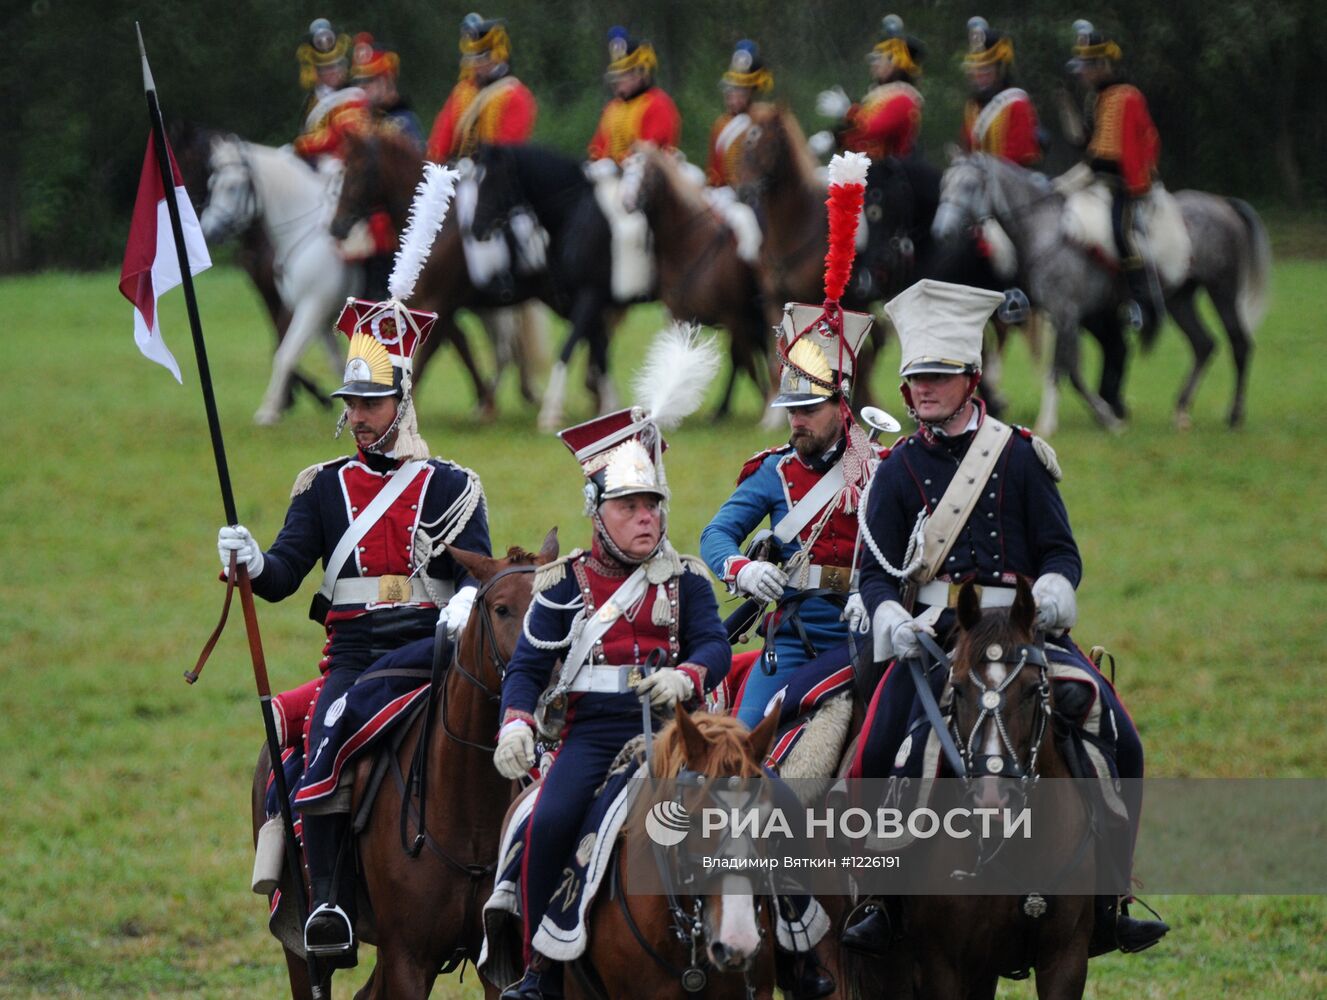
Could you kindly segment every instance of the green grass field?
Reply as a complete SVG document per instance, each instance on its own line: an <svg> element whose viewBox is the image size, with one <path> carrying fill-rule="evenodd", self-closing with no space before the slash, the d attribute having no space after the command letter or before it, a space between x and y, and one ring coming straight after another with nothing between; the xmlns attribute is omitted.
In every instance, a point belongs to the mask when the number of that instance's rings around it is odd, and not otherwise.
<svg viewBox="0 0 1327 1000"><path fill-rule="evenodd" d="M251 857L247 794L262 729L241 625L233 623L199 685L181 680L221 607L213 537L223 517L180 292L167 298L162 323L185 373L185 386L139 356L114 273L0 280L11 445L0 470L5 570L0 576L0 684L5 720L0 727L0 996L240 997L284 995L284 964L264 925L264 902L247 891ZM1119 683L1148 747L1150 774L1172 776L1326 776L1322 651L1327 602L1327 450L1316 418L1327 383L1320 340L1327 262L1292 258L1276 265L1272 309L1257 338L1247 429L1232 434L1222 424L1232 381L1225 340L1199 396L1191 432L1172 431L1169 411L1188 359L1179 332L1168 328L1152 356L1134 358L1128 385L1133 425L1118 438L1097 431L1080 402L1066 395L1056 445L1066 476L1063 488L1085 559L1079 641L1104 643L1121 658ZM1097 999L1327 996L1327 900L1310 897L1177 897L1152 899L1175 928L1162 946L1141 956L1094 961L1087 995ZM218 268L197 285L241 520L267 545L280 527L294 474L349 447L330 438L335 418L304 398L280 427L262 430L250 422L268 375L272 336L242 273ZM479 470L487 490L494 546L533 545L556 523L566 547L586 542L578 474L561 443L533 431L533 416L504 385L501 419L482 426L471 417L473 398L446 352L420 388L421 429L434 450ZM680 549L694 551L700 530L728 492L742 459L776 439L757 428L758 399L746 388L728 424L696 418L671 440L672 536ZM274 687L291 686L313 676L323 640L305 614L313 579L297 598L259 608ZM1032 422L1039 382L1020 340L1005 365L1017 422ZM660 315L640 308L613 347L621 387ZM877 394L895 403L896 345L877 370ZM473 974L439 985L441 997L479 996ZM337 981L339 996L364 979L372 957ZM588 417L588 402L572 393L569 420ZM1030 984L1004 984L1001 996L1032 997Z"/></svg>

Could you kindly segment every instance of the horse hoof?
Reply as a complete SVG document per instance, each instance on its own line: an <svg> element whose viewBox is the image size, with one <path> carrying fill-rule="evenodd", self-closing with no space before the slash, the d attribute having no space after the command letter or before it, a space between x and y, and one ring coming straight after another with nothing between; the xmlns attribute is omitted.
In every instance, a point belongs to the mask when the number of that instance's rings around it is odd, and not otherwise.
<svg viewBox="0 0 1327 1000"><path fill-rule="evenodd" d="M281 418L281 411L263 407L256 412L253 419L255 424L259 426L273 426L280 422Z"/></svg>
<svg viewBox="0 0 1327 1000"><path fill-rule="evenodd" d="M537 419L537 429L541 432L550 433L554 433L561 429L562 418L560 414L541 411Z"/></svg>
<svg viewBox="0 0 1327 1000"><path fill-rule="evenodd" d="M1193 423L1191 415L1183 411L1177 411L1174 416L1173 421L1174 428L1178 431L1186 432L1192 429Z"/></svg>
<svg viewBox="0 0 1327 1000"><path fill-rule="evenodd" d="M1038 422L1034 427L1034 434L1044 440L1048 440L1053 436L1057 429L1056 425L1052 423L1048 423Z"/></svg>
<svg viewBox="0 0 1327 1000"><path fill-rule="evenodd" d="M1244 426L1245 418L1243 411L1232 411L1227 418L1227 424L1230 429L1239 429Z"/></svg>

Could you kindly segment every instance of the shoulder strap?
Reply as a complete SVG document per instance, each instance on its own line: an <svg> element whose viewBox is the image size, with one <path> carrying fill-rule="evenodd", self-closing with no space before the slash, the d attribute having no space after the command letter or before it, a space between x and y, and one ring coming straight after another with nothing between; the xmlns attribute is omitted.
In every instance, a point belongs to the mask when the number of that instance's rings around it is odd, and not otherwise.
<svg viewBox="0 0 1327 1000"><path fill-rule="evenodd" d="M569 689L583 668L589 661L594 644L601 639L627 608L637 602L644 594L648 583L644 565L636 568L617 589L612 596L587 619L578 637L569 650L564 660L555 691L560 693Z"/></svg>
<svg viewBox="0 0 1327 1000"><path fill-rule="evenodd" d="M912 579L920 586L933 579L956 540L957 535L970 516L977 500L1013 432L1010 426L987 416L978 429L968 450L936 509L926 521L923 537L922 562Z"/></svg>
<svg viewBox="0 0 1327 1000"><path fill-rule="evenodd" d="M773 533L782 543L786 544L796 538L808 523L839 495L846 483L842 456L821 478L801 500L792 506L773 528Z"/></svg>
<svg viewBox="0 0 1327 1000"><path fill-rule="evenodd" d="M382 516L428 463L424 461L412 461L404 464L396 471L370 503L351 523L339 541L328 562L318 593L330 600L341 569L356 545Z"/></svg>
<svg viewBox="0 0 1327 1000"><path fill-rule="evenodd" d="M1012 87L1004 90L995 95L982 110L975 121L972 131L974 145L980 146L987 132L999 114L1016 100L1027 97L1026 92L1019 88Z"/></svg>

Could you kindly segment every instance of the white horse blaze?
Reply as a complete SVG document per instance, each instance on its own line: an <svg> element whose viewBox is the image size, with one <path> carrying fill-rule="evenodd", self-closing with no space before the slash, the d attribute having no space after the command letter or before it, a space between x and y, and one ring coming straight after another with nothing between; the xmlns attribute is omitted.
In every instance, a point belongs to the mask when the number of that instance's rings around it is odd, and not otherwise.
<svg viewBox="0 0 1327 1000"><path fill-rule="evenodd" d="M737 876L726 876L723 881L722 911L717 941L728 949L730 962L743 963L751 958L760 947L761 939L754 898L747 880ZM745 892L734 891L743 888Z"/></svg>

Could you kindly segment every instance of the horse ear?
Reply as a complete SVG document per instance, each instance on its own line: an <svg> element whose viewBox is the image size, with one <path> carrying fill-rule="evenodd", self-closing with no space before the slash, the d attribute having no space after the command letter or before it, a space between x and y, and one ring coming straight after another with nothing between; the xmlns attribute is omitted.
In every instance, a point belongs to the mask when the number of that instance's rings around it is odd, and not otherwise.
<svg viewBox="0 0 1327 1000"><path fill-rule="evenodd" d="M707 752L707 741L694 721L686 710L680 708L676 715L676 724L682 737L685 758L687 765L693 769L700 769L705 760Z"/></svg>
<svg viewBox="0 0 1327 1000"><path fill-rule="evenodd" d="M747 737L746 742L752 758L758 765L762 765L767 757L774 742L779 726L782 695L770 708L767 714Z"/></svg>
<svg viewBox="0 0 1327 1000"><path fill-rule="evenodd" d="M497 561L490 557L479 553L475 553L452 546L448 546L447 551L457 563L464 568L482 584L495 574L497 566Z"/></svg>
<svg viewBox="0 0 1327 1000"><path fill-rule="evenodd" d="M951 165L955 163L962 158L963 153L959 146L953 142L945 143L944 151L946 158Z"/></svg>
<svg viewBox="0 0 1327 1000"><path fill-rule="evenodd" d="M1030 634L1033 630L1036 611L1036 603L1032 595L1030 586L1024 577L1018 576L1015 599L1010 611L1010 622L1017 628Z"/></svg>
<svg viewBox="0 0 1327 1000"><path fill-rule="evenodd" d="M552 561L558 557L559 547L557 534L558 528L554 525L546 535L536 558L536 563L542 565Z"/></svg>
<svg viewBox="0 0 1327 1000"><path fill-rule="evenodd" d="M957 608L957 616L960 627L964 630L971 630L979 621L981 617L981 609L980 600L976 590L971 581L963 583L959 593Z"/></svg>

